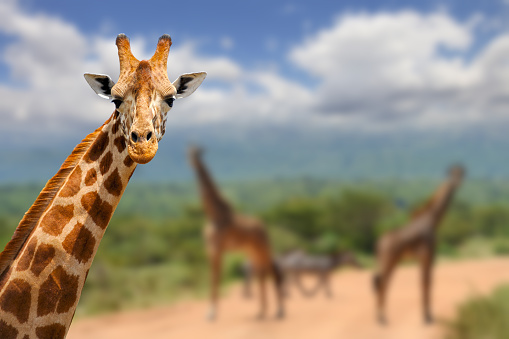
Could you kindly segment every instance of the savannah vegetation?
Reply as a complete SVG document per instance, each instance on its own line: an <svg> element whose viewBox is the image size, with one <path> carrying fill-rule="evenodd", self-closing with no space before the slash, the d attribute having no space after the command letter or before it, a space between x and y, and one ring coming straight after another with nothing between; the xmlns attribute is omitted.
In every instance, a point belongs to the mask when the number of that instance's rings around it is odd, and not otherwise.
<svg viewBox="0 0 509 339"><path fill-rule="evenodd" d="M208 271L201 233L204 217L200 207L195 183L138 183L134 181L128 187L108 227L92 266L77 311L77 316L166 303L180 298L205 296L208 284ZM388 230L404 225L411 210L428 198L441 181L413 179L347 182L304 178L298 179L221 182L222 190L239 211L257 216L265 221L276 253L298 247L313 253L323 253L340 250L352 250L367 266L373 262L373 250L377 237ZM448 259L509 254L509 207L505 193L509 191L509 181L497 180L467 180L459 192L439 231L439 255ZM23 214L33 202L43 185L0 185L0 248L7 243ZM238 266L243 256L228 255L223 267L225 285L239 278Z"/></svg>
<svg viewBox="0 0 509 339"><path fill-rule="evenodd" d="M509 331L509 323L507 320L509 317L509 285L499 287L489 296L476 296L462 303L457 310L457 315L455 319L446 323L446 339L476 339L480 338L501 339L507 338Z"/></svg>

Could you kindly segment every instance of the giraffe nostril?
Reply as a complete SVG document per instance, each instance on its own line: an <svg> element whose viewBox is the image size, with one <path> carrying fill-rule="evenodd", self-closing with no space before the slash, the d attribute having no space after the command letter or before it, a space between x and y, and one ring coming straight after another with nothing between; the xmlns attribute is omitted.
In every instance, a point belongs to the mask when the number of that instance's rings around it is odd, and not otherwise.
<svg viewBox="0 0 509 339"><path fill-rule="evenodd" d="M131 134L131 139L135 144L138 140L138 136L137 133L133 132Z"/></svg>
<svg viewBox="0 0 509 339"><path fill-rule="evenodd" d="M152 132L148 132L147 137L146 138L148 142L150 140L152 136Z"/></svg>

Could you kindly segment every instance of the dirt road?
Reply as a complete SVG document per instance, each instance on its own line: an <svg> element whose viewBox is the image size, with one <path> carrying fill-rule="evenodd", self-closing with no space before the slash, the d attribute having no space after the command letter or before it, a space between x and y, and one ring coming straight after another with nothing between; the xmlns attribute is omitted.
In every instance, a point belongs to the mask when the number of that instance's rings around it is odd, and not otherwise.
<svg viewBox="0 0 509 339"><path fill-rule="evenodd" d="M441 325L424 326L421 320L419 278L417 266L405 266L396 271L389 294L388 313L389 324L383 328L374 322L374 300L371 288L371 271L344 271L336 275L333 280L334 297L330 300L321 294L313 298L303 298L294 291L287 303L287 319L280 321L270 318L264 321L258 321L254 319L258 306L256 298L245 300L242 296L238 287L231 288L220 304L219 317L213 324L204 319L208 304L204 301L189 301L166 307L79 320L73 323L67 339L162 338L205 338L209 339L288 338L302 339L315 338L382 339L400 339L441 338ZM454 262L440 262L435 271L435 287L433 295L433 308L438 323L442 320L453 316L457 304L469 296L487 293L500 284L509 283L509 258L498 258L472 261ZM271 316L275 311L271 307Z"/></svg>

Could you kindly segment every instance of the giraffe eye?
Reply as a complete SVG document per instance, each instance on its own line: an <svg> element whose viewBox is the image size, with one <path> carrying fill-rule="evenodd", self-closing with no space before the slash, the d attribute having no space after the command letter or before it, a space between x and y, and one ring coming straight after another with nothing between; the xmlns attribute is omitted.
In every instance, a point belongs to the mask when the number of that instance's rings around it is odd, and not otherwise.
<svg viewBox="0 0 509 339"><path fill-rule="evenodd" d="M174 97L170 97L170 98L165 99L165 101L168 105L169 107L173 107L173 103L175 99Z"/></svg>
<svg viewBox="0 0 509 339"><path fill-rule="evenodd" d="M118 109L122 103L122 100L118 99L114 99L113 98L112 103L114 103L115 107Z"/></svg>

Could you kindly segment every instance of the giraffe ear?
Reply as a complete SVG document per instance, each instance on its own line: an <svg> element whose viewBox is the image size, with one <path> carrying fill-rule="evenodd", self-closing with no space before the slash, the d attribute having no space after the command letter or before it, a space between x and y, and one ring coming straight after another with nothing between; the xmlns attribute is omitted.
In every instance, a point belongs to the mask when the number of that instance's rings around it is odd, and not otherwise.
<svg viewBox="0 0 509 339"><path fill-rule="evenodd" d="M94 91L101 97L107 99L112 99L111 92L112 88L115 84L110 77L106 75L97 74L93 74L86 73L84 76L87 82Z"/></svg>
<svg viewBox="0 0 509 339"><path fill-rule="evenodd" d="M173 82L177 92L176 97L177 99L186 97L193 93L201 84L207 75L206 72L202 72L198 73L194 73L186 74L181 75L178 79Z"/></svg>

